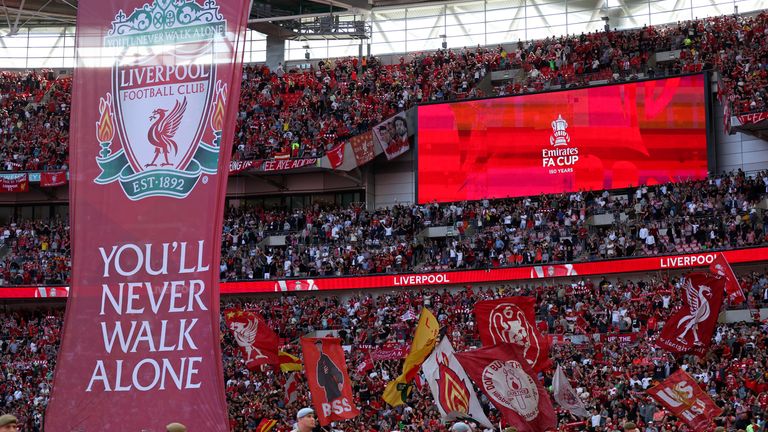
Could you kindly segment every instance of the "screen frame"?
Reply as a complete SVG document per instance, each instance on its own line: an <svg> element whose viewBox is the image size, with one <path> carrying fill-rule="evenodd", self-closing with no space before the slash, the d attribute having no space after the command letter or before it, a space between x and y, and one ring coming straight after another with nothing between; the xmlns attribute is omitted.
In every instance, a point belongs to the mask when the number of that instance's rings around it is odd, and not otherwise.
<svg viewBox="0 0 768 432"><path fill-rule="evenodd" d="M659 77L630 80L618 83L602 83L593 85L570 88L551 89L543 91L511 95L504 95L488 96L452 101L421 102L410 108L417 110L415 117L416 132L414 136L413 153L414 191L414 203L421 205L433 202L429 201L419 202L419 120L418 109L423 106L451 104L506 98L525 97L525 96L577 90L592 88L656 81L674 78L681 78L703 75L705 122L705 137L707 156L707 169L710 174L717 168L716 153L712 112L714 112L711 92L712 82L712 74L710 70L698 72ZM442 203L467 202L465 201L438 201ZM628 188L606 189L612 191L627 189ZM488 197L489 200L500 199Z"/></svg>

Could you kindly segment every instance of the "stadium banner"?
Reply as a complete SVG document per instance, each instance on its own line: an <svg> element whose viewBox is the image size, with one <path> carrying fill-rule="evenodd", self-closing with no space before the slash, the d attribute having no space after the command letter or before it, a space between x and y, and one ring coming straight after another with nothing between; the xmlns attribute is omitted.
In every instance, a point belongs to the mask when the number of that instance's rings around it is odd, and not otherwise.
<svg viewBox="0 0 768 432"><path fill-rule="evenodd" d="M374 127L373 131L375 139L381 149L385 154L389 161L405 153L410 149L414 134L415 127L409 124L406 112L402 112Z"/></svg>
<svg viewBox="0 0 768 432"><path fill-rule="evenodd" d="M236 309L228 309L223 312L226 325L230 330L236 343L240 349L246 366L249 370L255 370L261 365L265 364L280 365L278 349L279 337L256 312Z"/></svg>
<svg viewBox="0 0 768 432"><path fill-rule="evenodd" d="M520 349L520 353L529 368L534 368L538 370L548 367L551 363L549 359L549 346L548 339L541 334L536 326L535 315L535 297L523 297L519 296L476 302L474 308L474 313L481 341L484 346L492 346L503 343L517 345Z"/></svg>
<svg viewBox="0 0 768 432"><path fill-rule="evenodd" d="M81 0L78 5L76 50L77 60L73 81L70 159L71 163L70 212L72 225L72 284L50 402L45 417L45 430L93 432L105 430L158 431L173 421L214 432L229 431L220 346L219 261L223 210L241 81L243 48L250 2L224 2L220 0ZM127 408L140 415L126 415Z"/></svg>
<svg viewBox="0 0 768 432"><path fill-rule="evenodd" d="M740 125L756 124L768 119L768 111L759 112L739 115L737 117Z"/></svg>
<svg viewBox="0 0 768 432"><path fill-rule="evenodd" d="M244 171L253 169L256 170L261 168L263 161L259 159L260 160L246 160L234 161L234 160L230 162L229 175L235 175L240 173Z"/></svg>
<svg viewBox="0 0 768 432"><path fill-rule="evenodd" d="M444 286L507 281L583 276L679 269L708 266L716 259L718 252L699 253L597 261L592 262L496 268L477 270L451 270L414 274L397 274L366 276L254 281L224 282L221 289L222 294L238 294L243 293L362 289L387 288L402 288L428 286ZM730 263L744 263L768 260L768 246L725 251L723 253Z"/></svg>
<svg viewBox="0 0 768 432"><path fill-rule="evenodd" d="M371 161L375 156L375 152L373 142L373 131L369 131L358 135L350 139L350 143L352 147L356 160L357 166L361 166Z"/></svg>
<svg viewBox="0 0 768 432"><path fill-rule="evenodd" d="M640 338L641 334L640 332L632 332L628 333L602 333L580 334L547 334L546 336L550 345L559 344L571 344L578 345L586 343L591 340L591 341L601 343L617 343L620 345L630 344L634 343Z"/></svg>
<svg viewBox="0 0 768 432"><path fill-rule="evenodd" d="M481 270L456 270L432 273L300 279L223 282L219 285L221 294L233 295L250 293L327 290L368 289L430 286L440 286L549 278L598 275L677 269L708 266L716 259L717 253L700 253L599 261L587 263L564 264L540 266L527 266ZM768 260L768 247L755 247L721 252L730 263L748 263ZM0 298L22 298L31 299L43 296L37 294L39 287L12 287L0 288Z"/></svg>
<svg viewBox="0 0 768 432"><path fill-rule="evenodd" d="M656 342L659 347L676 354L691 353L701 357L706 353L711 341L723 301L726 278L704 273L691 273L684 278L681 285L683 304L681 308L666 321Z"/></svg>
<svg viewBox="0 0 768 432"><path fill-rule="evenodd" d="M348 373L344 354L339 338L311 338L301 337L302 352L305 363L306 376L312 400L319 423L323 426L327 425L331 422L353 418L359 415L359 409L355 406L351 383Z"/></svg>
<svg viewBox="0 0 768 432"><path fill-rule="evenodd" d="M398 360L406 357L409 351L410 346L407 343L390 341L379 345L364 344L355 346L357 350L368 352L372 360L375 361Z"/></svg>
<svg viewBox="0 0 768 432"><path fill-rule="evenodd" d="M471 378L500 412L508 425L516 427L520 432L543 432L557 426L557 418L548 393L539 381L537 375L540 370L531 368L523 356L519 346L512 344L501 344L490 347L485 347L472 351L456 353L455 356Z"/></svg>
<svg viewBox="0 0 768 432"><path fill-rule="evenodd" d="M418 106L417 161L417 202L451 202L630 187L706 178L708 169L704 74L686 76L513 96Z"/></svg>
<svg viewBox="0 0 768 432"><path fill-rule="evenodd" d="M410 348L406 343L392 342L385 342L385 343L370 350L370 356L373 361L378 361L397 360L407 357Z"/></svg>
<svg viewBox="0 0 768 432"><path fill-rule="evenodd" d="M646 391L657 401L672 412L674 416L680 419L696 431L710 431L714 429L713 420L723 412L700 387L694 379L680 368L665 380L659 384Z"/></svg>
<svg viewBox="0 0 768 432"><path fill-rule="evenodd" d="M298 169L303 167L316 165L318 162L318 158L305 158L301 159L280 159L266 160L262 165L262 171L281 171Z"/></svg>
<svg viewBox="0 0 768 432"><path fill-rule="evenodd" d="M0 192L7 193L12 193L29 192L29 177L27 173L22 173L20 174L7 174L0 176Z"/></svg>
<svg viewBox="0 0 768 432"><path fill-rule="evenodd" d="M68 180L67 171L46 171L40 173L40 187L54 187L61 186L67 184Z"/></svg>

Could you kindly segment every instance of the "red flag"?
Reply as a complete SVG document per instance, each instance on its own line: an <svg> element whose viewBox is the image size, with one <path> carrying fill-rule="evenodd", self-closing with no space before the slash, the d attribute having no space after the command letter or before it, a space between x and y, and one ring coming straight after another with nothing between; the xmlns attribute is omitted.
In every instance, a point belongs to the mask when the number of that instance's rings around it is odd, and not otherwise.
<svg viewBox="0 0 768 432"><path fill-rule="evenodd" d="M235 309L229 309L224 312L226 325L232 332L234 338L243 354L247 367L251 370L255 370L259 365L268 364L280 364L278 353L279 337L268 326L261 316L254 312Z"/></svg>
<svg viewBox="0 0 768 432"><path fill-rule="evenodd" d="M338 338L301 338L302 351L305 362L305 371L314 407L321 425L326 425L333 421L355 418L360 413L354 402L351 384L347 371L344 353Z"/></svg>
<svg viewBox="0 0 768 432"><path fill-rule="evenodd" d="M682 420L695 431L708 431L714 428L713 420L723 412L699 386L694 379L681 369L679 369L660 384L646 390L652 397L667 408L678 418Z"/></svg>
<svg viewBox="0 0 768 432"><path fill-rule="evenodd" d="M682 287L683 306L667 320L657 341L657 345L662 348L674 353L693 353L700 356L704 354L710 344L720 309L722 304L725 278L703 273L691 273L683 280Z"/></svg>
<svg viewBox="0 0 768 432"><path fill-rule="evenodd" d="M575 322L575 327L579 332L583 334L587 334L587 330L589 326L588 322L580 315L578 315Z"/></svg>
<svg viewBox="0 0 768 432"><path fill-rule="evenodd" d="M550 364L548 356L549 348L547 339L540 333L536 325L534 309L535 297L508 297L500 299L476 302L474 311L476 318L482 344L486 346L491 346L503 343L510 343L521 347L521 354L529 367L542 368Z"/></svg>
<svg viewBox="0 0 768 432"><path fill-rule="evenodd" d="M344 154L346 147L346 143L341 143L326 153L327 156L331 165L332 169L338 168L344 161Z"/></svg>
<svg viewBox="0 0 768 432"><path fill-rule="evenodd" d="M521 432L542 432L557 425L556 415L548 394L536 376L538 370L530 368L520 346L505 343L490 347L486 347L473 351L454 354L467 373L502 414L507 423L517 428Z"/></svg>
<svg viewBox="0 0 768 432"><path fill-rule="evenodd" d="M373 360L369 351L365 359L357 366L356 371L357 373L362 375L370 370L374 369L374 364Z"/></svg>
<svg viewBox="0 0 768 432"><path fill-rule="evenodd" d="M273 427L277 424L277 420L265 418L263 418L260 423L256 426L255 432L268 432L273 429Z"/></svg>
<svg viewBox="0 0 768 432"><path fill-rule="evenodd" d="M40 173L40 187L54 187L63 185L67 183L67 175L66 171L48 171Z"/></svg>
<svg viewBox="0 0 768 432"><path fill-rule="evenodd" d="M726 278L725 290L728 295L729 303L735 305L741 304L747 300L737 278L722 252L721 251L710 265L710 272L715 275Z"/></svg>
<svg viewBox="0 0 768 432"><path fill-rule="evenodd" d="M350 139L350 143L352 147L355 157L358 166L364 165L373 159L375 155L373 140L373 135L372 130L358 135Z"/></svg>

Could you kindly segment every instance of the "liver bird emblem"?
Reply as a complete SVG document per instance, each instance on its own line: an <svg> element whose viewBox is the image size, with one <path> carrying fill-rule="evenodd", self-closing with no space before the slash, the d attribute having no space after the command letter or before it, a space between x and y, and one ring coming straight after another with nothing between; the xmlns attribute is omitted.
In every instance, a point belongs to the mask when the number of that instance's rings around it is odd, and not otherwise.
<svg viewBox="0 0 768 432"><path fill-rule="evenodd" d="M187 107L187 100L185 96L181 103L177 100L169 114L167 109L157 108L153 111L149 119L154 122L150 126L148 132L147 137L150 144L155 147L154 157L150 163L145 165L145 167L155 167L158 157L162 154L165 161L159 166L168 166L173 164L169 162L168 155L169 151L173 151L175 156L178 152L178 146L174 139L182 119Z"/></svg>
<svg viewBox="0 0 768 432"><path fill-rule="evenodd" d="M706 320L710 315L710 307L707 295L711 293L711 287L702 284L695 288L689 279L685 279L685 292L690 313L681 319L677 324L677 328L684 327L684 331L678 336L678 340L683 341L689 331L693 331L694 340L694 344L701 345L698 332L698 327L699 323Z"/></svg>
<svg viewBox="0 0 768 432"><path fill-rule="evenodd" d="M233 331L237 344L245 350L246 356L245 362L267 357L257 348L253 347L258 331L258 320L250 319L247 323L239 322L232 322L229 328Z"/></svg>

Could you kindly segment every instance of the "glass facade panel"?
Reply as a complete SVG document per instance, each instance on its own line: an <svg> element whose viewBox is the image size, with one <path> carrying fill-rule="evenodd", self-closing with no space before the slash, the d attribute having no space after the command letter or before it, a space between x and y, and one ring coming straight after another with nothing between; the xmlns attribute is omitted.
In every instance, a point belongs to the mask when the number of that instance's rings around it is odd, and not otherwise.
<svg viewBox="0 0 768 432"><path fill-rule="evenodd" d="M438 49L443 41L440 35L446 34L449 48L489 45L602 30L604 26L601 16L610 16L610 28L625 29L733 13L737 7L739 13L749 13L768 8L768 0L514 0L474 0L457 3L453 3L381 8L375 9L365 17L371 26L371 38L362 43L370 45L370 52L375 55L393 54ZM70 68L74 66L75 44L75 27L60 28L22 28L17 35L7 36L7 30L0 30L0 56L3 60L3 68ZM286 60L303 60L307 51L302 47L308 43L311 59L317 59L358 55L360 40L286 41ZM250 30L246 34L245 54L244 58L247 63L260 63L266 60L266 35ZM99 58L104 52L90 48L81 51L86 65L103 67L111 65L113 57ZM360 19L360 15L354 16L341 16L341 20Z"/></svg>

